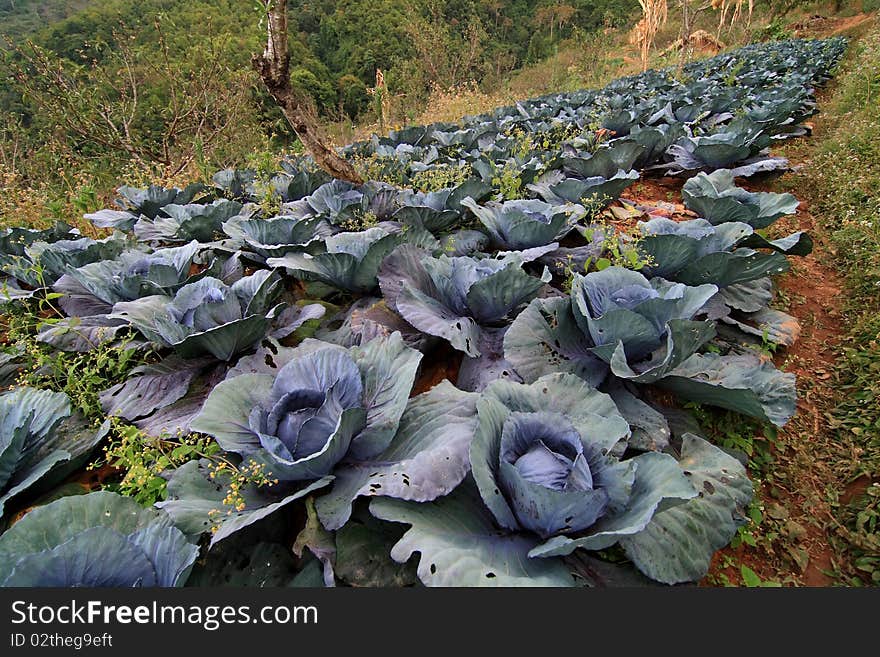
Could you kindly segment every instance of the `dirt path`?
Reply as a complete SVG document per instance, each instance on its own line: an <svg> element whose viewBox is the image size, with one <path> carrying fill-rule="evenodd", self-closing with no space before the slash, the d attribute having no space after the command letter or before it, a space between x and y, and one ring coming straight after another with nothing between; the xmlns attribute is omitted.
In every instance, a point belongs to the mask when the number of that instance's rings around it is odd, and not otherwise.
<svg viewBox="0 0 880 657"><path fill-rule="evenodd" d="M792 270L776 280L776 299L801 325L801 336L792 347L778 350L774 359L778 367L796 375L798 392L797 413L772 442L771 452L775 460L763 482L759 481L759 473L753 473L763 519L752 533L757 539L756 547L745 544L718 552L704 585L741 582L740 565L746 565L763 580L795 585L826 586L833 582L825 572L831 570L833 554L829 542L831 508L826 499L826 487L831 480L827 465L834 459L833 436L826 417L835 389L835 364L843 336L842 316L838 310L844 284L831 265L834 257L830 246L823 240L805 201L795 192L801 201L796 215L780 220L774 227L774 235L786 235L796 231L807 231L815 241L813 253L805 257L791 257ZM641 179L628 195L641 205L664 205L676 219L686 219L680 191L683 180L673 178ZM779 191L773 181L738 180L738 184L752 191ZM800 147L814 147L808 138ZM761 435L755 440L768 440Z"/></svg>
<svg viewBox="0 0 880 657"><path fill-rule="evenodd" d="M835 396L835 366L844 335L842 316L838 309L844 290L842 279L828 263L833 262L833 252L824 241L803 201L797 217L799 230L806 230L815 238L814 252L806 258L796 259L791 272L780 281L780 289L792 299L792 311L802 324L801 339L783 355L788 369L798 376L798 416L779 435L787 449L778 456L793 479L793 490L788 492L788 510L809 530L804 542L810 557L803 574L804 584L814 586L831 584L831 578L823 573L831 568L831 550L827 535L829 519L833 517L825 496L825 488L829 482L814 466L819 461L824 463L834 450L829 450L833 435L826 416L828 405Z"/></svg>
<svg viewBox="0 0 880 657"><path fill-rule="evenodd" d="M757 547L743 545L736 549L728 548L717 555L712 574L723 573L730 581L739 582L738 564L746 564L763 580L804 586L829 586L834 580L826 573L833 568L833 552L829 541L833 517L825 489L834 480L829 468L835 457L833 434L826 415L835 396L835 363L844 335L841 313L837 309L844 291L842 279L828 263L833 262L833 252L824 241L805 202L801 201L797 214L779 225L778 232L783 235L798 230L808 231L815 241L813 254L802 258L791 258L792 270L777 280L777 299L786 302L788 312L797 318L801 325L800 338L794 345L777 353L775 359L777 366L796 375L798 392L797 413L779 433L772 450L775 460L758 491L763 519L755 532ZM755 191L769 191L769 185L749 186ZM724 565L728 554L736 565Z"/></svg>
<svg viewBox="0 0 880 657"><path fill-rule="evenodd" d="M817 15L795 22L789 26L793 31L793 36L800 38L819 38L837 35L854 29L873 18L874 14L866 13L862 13L847 17L826 17Z"/></svg>
<svg viewBox="0 0 880 657"><path fill-rule="evenodd" d="M791 258L791 271L777 279L777 301L799 321L802 330L798 342L774 356L777 366L796 375L798 392L797 413L779 433L771 451L775 460L757 491L763 517L759 526L752 529L758 545L727 548L716 555L707 582L741 582L739 566L744 563L763 580L793 585L814 586L832 586L835 553L830 540L836 527L831 501L836 494L843 498L854 494L841 480L833 465L843 457L853 459L858 455L843 454L828 419L836 398L837 370L845 333L844 318L841 312L846 294L843 280L833 265L835 258L834 250L816 223L806 200L807 190L797 188L804 180L791 173L780 181L788 184L785 189L775 181L739 182L750 191L791 191L801 201L796 215L780 221L773 229L774 235L783 235L799 230L808 232L815 241L811 256ZM824 115L814 116L812 136L787 145L781 150L795 168L805 165L824 137L826 129ZM873 18L869 15L859 15L824 26L823 35L848 30ZM819 108L826 106L832 90L823 88L818 95Z"/></svg>

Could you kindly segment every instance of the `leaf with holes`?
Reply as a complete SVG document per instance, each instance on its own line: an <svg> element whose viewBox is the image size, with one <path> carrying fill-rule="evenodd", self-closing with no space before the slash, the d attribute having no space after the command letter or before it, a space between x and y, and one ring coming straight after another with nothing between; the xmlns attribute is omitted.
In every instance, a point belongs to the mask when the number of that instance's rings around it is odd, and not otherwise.
<svg viewBox="0 0 880 657"><path fill-rule="evenodd" d="M745 469L740 462L704 440L692 434L684 434L679 465L699 492L698 496L681 505L657 514L643 531L622 540L621 545L640 570L655 580L669 584L700 580L707 573L713 553L728 544L745 520L745 510L752 498L753 490Z"/></svg>

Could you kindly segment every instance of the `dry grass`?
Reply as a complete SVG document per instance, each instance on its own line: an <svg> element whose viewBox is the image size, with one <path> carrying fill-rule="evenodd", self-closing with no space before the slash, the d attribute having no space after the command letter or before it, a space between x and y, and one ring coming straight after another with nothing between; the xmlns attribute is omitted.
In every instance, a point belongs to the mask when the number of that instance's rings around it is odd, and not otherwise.
<svg viewBox="0 0 880 657"><path fill-rule="evenodd" d="M641 20L637 23L630 34L629 43L638 47L640 60L642 64L642 70L646 71L649 65L650 53L657 33L662 26L667 23L669 12L666 0L639 0L643 15Z"/></svg>
<svg viewBox="0 0 880 657"><path fill-rule="evenodd" d="M454 87L443 88L435 85L431 92L425 110L417 117L417 122L426 124L438 121L456 121L462 117L484 113L497 107L507 105L515 100L512 95L503 91L491 92L484 92L474 80Z"/></svg>

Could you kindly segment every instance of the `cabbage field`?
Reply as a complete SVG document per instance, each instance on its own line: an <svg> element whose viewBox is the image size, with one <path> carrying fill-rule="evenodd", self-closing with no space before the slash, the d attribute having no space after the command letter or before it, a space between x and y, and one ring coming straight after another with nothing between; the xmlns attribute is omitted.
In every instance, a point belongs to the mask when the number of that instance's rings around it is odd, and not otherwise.
<svg viewBox="0 0 880 657"><path fill-rule="evenodd" d="M774 367L767 347L790 346L799 336L798 320L773 307L773 279L813 247L808 234L775 235L773 223L799 206L793 195L743 190L744 179L787 170L788 162L769 153L775 142L809 134L804 121L816 111L815 88L830 77L847 44L836 38L762 43L675 68L618 79L602 89L542 97L449 124L409 127L341 149L371 175L363 186L330 179L306 157L288 158L271 180L249 170L225 170L185 189L119 187L117 207L85 216L107 236L93 240L61 222L49 230L11 228L0 231L0 304L7 313L51 309L36 338L58 352L86 353L119 347L141 363L100 394L101 422L90 422L63 392L20 384L27 356L6 343L0 358L0 523L0 583L5 586L597 586L697 582L707 573L713 554L732 540L754 493L741 455L710 443L688 410L693 404L723 408L780 427L795 413L795 377ZM110 435L127 429L183 448L189 457L163 470L161 500L146 506L116 488L75 494L69 483L97 459ZM627 196L633 183L654 176L681 176L685 214Z"/></svg>

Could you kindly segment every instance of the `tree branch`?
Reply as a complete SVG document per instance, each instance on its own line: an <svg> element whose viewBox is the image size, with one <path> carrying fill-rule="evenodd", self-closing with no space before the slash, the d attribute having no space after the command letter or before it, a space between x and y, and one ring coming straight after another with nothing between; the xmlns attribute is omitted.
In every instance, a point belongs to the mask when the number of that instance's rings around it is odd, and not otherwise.
<svg viewBox="0 0 880 657"><path fill-rule="evenodd" d="M267 16L267 44L262 54L253 54L252 63L269 92L281 108L283 114L306 148L310 151L318 165L333 176L357 184L364 182L351 164L326 145L320 135L317 124L308 113L291 86L289 70L290 56L287 43L287 0L265 0Z"/></svg>

